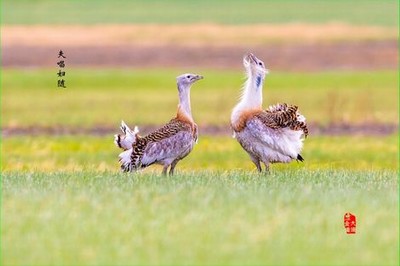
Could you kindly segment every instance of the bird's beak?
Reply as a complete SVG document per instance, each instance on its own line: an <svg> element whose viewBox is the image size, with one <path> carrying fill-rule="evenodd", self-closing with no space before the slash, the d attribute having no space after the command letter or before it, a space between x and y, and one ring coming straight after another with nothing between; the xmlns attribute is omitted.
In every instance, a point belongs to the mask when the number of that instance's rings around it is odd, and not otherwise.
<svg viewBox="0 0 400 266"><path fill-rule="evenodd" d="M195 81L203 79L204 77L200 75L196 75L193 79L193 81Z"/></svg>
<svg viewBox="0 0 400 266"><path fill-rule="evenodd" d="M257 63L256 57L251 53L250 53L246 56L249 58L249 62L250 60L253 61L255 63Z"/></svg>

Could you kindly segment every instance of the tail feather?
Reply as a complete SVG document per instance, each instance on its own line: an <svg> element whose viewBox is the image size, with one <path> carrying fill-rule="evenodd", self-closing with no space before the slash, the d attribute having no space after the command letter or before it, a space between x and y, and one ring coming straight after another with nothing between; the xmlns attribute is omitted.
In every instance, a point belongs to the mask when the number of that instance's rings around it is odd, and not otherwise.
<svg viewBox="0 0 400 266"><path fill-rule="evenodd" d="M121 170L124 172L128 172L132 171L133 167L131 160L131 156L133 149L134 148L129 148L131 149L128 149L119 154L119 161L121 166Z"/></svg>
<svg viewBox="0 0 400 266"><path fill-rule="evenodd" d="M299 154L297 156L297 160L303 162L304 162L304 158Z"/></svg>
<svg viewBox="0 0 400 266"><path fill-rule="evenodd" d="M136 125L133 131L128 127L124 121L121 121L121 125L120 128L123 133L124 134L118 134L114 135L114 142L116 146L124 150L128 150L128 149L132 148L132 144L136 141L139 130L137 126Z"/></svg>

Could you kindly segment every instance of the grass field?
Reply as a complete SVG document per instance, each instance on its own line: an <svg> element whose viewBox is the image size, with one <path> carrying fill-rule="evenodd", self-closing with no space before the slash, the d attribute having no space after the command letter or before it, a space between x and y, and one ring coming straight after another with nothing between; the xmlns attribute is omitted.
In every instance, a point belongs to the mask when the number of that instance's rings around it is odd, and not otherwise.
<svg viewBox="0 0 400 266"><path fill-rule="evenodd" d="M172 177L162 177L150 174L140 175L127 175L110 172L93 171L33 173L3 173L2 244L2 265L141 265L145 264L160 265L290 265L398 265L398 237L399 233L397 175L391 171L379 171L303 170L282 170L265 177L243 171L189 172ZM346 235L343 225L343 214L349 211L357 216L357 235Z"/></svg>
<svg viewBox="0 0 400 266"><path fill-rule="evenodd" d="M316 23L339 22L358 25L371 25L395 27L398 25L398 1L391 0L373 1L375 0L327 1L316 0L294 1L287 0L275 1L259 1L255 0L247 1L240 0L228 1L196 1L192 0L186 1L166 1L128 1L120 0L116 1L100 0L76 1L60 0L56 1L46 0L37 1L23 0L3 0L2 5L2 23L7 24L92 24L147 23L209 23L242 24L289 23L293 22Z"/></svg>
<svg viewBox="0 0 400 266"><path fill-rule="evenodd" d="M99 170L117 171L118 167L117 156L120 151L113 145L113 137L111 134L103 137L85 136L81 135L75 136L38 136L34 137L18 136L4 138L2 150L4 155L2 162L3 171L41 172ZM289 165L273 165L272 169L277 172L287 169L300 169L309 171L319 169L386 170L395 171L398 167L398 135L374 137L360 136L339 136L335 137L321 136L313 136L305 141L305 148L302 154L305 159L305 163L293 163ZM208 136L200 135L199 142L189 157L178 164L177 171L227 170L242 169L255 171L255 167L237 142L229 136ZM160 172L162 168L152 167L148 169L150 173L154 171Z"/></svg>
<svg viewBox="0 0 400 266"><path fill-rule="evenodd" d="M3 98L2 107L2 125L7 127L56 126L92 127L102 125L118 127L119 120L123 119L130 124L134 123L138 125L153 124L158 125L167 121L175 114L177 103L176 76L189 70L161 70L151 69L147 70L127 69L123 70L101 69L90 70L78 69L68 70L66 80L67 90L57 88L56 70L6 70L2 72L2 94ZM272 72L266 79L264 91L265 106L279 102L286 102L298 105L309 122L323 124L348 122L357 124L366 123L398 123L398 99L397 95L398 76L396 71L357 72L279 73ZM190 71L204 75L205 79L194 85L191 92L193 115L198 125L217 125L229 127L230 112L235 105L240 94L240 89L245 78L241 72L192 69Z"/></svg>

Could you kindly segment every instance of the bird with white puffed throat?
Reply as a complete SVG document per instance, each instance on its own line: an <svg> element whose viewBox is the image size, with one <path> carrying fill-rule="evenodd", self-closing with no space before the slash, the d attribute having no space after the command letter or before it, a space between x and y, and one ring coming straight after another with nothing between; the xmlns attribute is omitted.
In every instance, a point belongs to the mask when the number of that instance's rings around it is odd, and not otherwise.
<svg viewBox="0 0 400 266"><path fill-rule="evenodd" d="M258 171L262 172L261 162L265 165L265 171L269 172L270 163L288 163L294 160L301 161L305 161L300 154L303 146L303 141L308 135L308 130L305 117L300 114L297 106L284 103L279 103L264 110L262 106L263 100L263 86L266 76L270 72L266 68L264 62L251 53L244 55L243 64L246 71L246 79L239 102L234 108L231 115L231 126L235 137L244 150L249 154L251 160L256 166Z"/></svg>
<svg viewBox="0 0 400 266"><path fill-rule="evenodd" d="M167 174L169 167L169 174L173 175L177 163L188 155L192 150L198 138L198 128L196 123L194 122L191 110L190 95L190 90L193 83L203 78L203 76L189 73L180 75L176 78L179 98L178 108L176 117L172 119L162 127L155 131L145 136L138 135L139 130L136 126L133 131L122 120L120 128L123 134L119 134L115 135L114 143L118 147L124 150L119 156L120 167L123 172L130 172L138 170L154 164L161 164L163 168L162 174Z"/></svg>

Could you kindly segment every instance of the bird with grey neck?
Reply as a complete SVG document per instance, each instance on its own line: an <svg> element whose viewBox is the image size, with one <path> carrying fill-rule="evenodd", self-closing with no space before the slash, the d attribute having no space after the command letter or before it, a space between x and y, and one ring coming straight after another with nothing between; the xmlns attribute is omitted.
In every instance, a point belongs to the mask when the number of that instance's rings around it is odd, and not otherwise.
<svg viewBox="0 0 400 266"><path fill-rule="evenodd" d="M231 126L233 130L234 136L243 148L249 155L251 160L256 166L259 172L262 172L261 163L265 165L266 172L269 172L269 165L272 163L288 163L294 160L303 161L303 157L299 154L303 146L303 139L308 136L308 131L304 116L299 113L298 106L278 103L263 111L262 105L263 101L263 86L266 76L270 72L266 68L264 62L259 59L251 53L243 57L243 64L245 68L247 79L242 90L242 94L238 104L234 108L231 115Z"/></svg>
<svg viewBox="0 0 400 266"><path fill-rule="evenodd" d="M124 151L119 154L119 161L122 172L129 172L144 168L153 164L159 164L163 166L163 175L167 173L169 167L169 174L173 175L177 163L188 155L192 150L198 138L198 128L192 117L190 98L190 91L192 84L204 77L202 76L190 73L181 75L176 78L179 98L178 110L176 116L163 126L157 130L144 136L140 136L137 126L132 131L122 120L120 128L123 133L115 135L114 143Z"/></svg>

